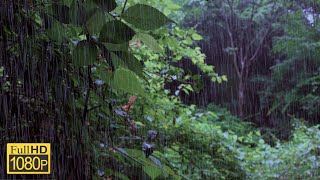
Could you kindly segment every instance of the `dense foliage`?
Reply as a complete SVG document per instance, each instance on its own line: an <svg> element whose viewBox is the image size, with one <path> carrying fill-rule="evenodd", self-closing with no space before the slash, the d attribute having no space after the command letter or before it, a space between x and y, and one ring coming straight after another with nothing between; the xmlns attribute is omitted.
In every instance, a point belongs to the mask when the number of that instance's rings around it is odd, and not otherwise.
<svg viewBox="0 0 320 180"><path fill-rule="evenodd" d="M106 179L320 179L320 132L318 123L319 113L319 86L320 82L318 52L318 2L312 3L308 1L292 3L268 0L252 1L152 0L60 0L54 1L34 0L0 1L0 131L3 153L7 142L50 142L52 146L52 172L51 176L33 175L7 175L4 168L0 168L1 178ZM210 88L208 81L216 86L231 83L237 85L238 118L226 108L213 103L201 108L191 104L185 104L182 100ZM246 106L247 87L252 82L260 83L262 87L259 92L259 114L272 120L268 130L259 123L244 121L244 115L252 116ZM230 82L225 74L217 74L217 68L207 63L208 59L201 44L216 41L214 46L226 56L234 74ZM274 61L268 75L252 70L265 54ZM202 28L189 27L195 17L200 16L204 9L206 18L211 17L210 22L198 21L200 27L210 25L216 34L211 35ZM5 156L0 156L1 167L5 167ZM306 20L306 15L313 15L313 22Z"/></svg>

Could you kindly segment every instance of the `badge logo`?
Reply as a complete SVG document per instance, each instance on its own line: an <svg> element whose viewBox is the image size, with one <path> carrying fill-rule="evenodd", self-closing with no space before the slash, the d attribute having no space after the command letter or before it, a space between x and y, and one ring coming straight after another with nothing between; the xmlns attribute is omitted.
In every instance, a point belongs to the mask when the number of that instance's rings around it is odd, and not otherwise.
<svg viewBox="0 0 320 180"><path fill-rule="evenodd" d="M8 143L7 146L7 174L50 174L50 143Z"/></svg>

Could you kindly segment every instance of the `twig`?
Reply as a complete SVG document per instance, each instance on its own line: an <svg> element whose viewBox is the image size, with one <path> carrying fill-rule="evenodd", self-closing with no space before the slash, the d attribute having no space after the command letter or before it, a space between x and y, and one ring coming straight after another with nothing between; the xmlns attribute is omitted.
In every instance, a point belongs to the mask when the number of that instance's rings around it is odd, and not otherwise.
<svg viewBox="0 0 320 180"><path fill-rule="evenodd" d="M87 110L89 111L102 107L102 105L98 105L98 106L93 107Z"/></svg>
<svg viewBox="0 0 320 180"><path fill-rule="evenodd" d="M127 3L127 0L125 0L123 9L122 10L121 14L123 14Z"/></svg>
<svg viewBox="0 0 320 180"><path fill-rule="evenodd" d="M88 111L88 106L90 94L90 88L91 90L90 85L90 81L91 75L90 77L91 71L91 65L88 65L88 88L86 94L87 92L85 99L85 101L83 113L83 122L87 121L86 120L87 115Z"/></svg>

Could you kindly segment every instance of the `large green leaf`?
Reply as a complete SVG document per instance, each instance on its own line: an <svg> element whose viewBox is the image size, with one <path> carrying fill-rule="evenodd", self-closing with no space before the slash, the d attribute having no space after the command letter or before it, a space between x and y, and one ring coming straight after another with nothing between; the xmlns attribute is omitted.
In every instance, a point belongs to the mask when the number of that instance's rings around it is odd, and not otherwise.
<svg viewBox="0 0 320 180"><path fill-rule="evenodd" d="M164 172L164 175L166 178L170 175L175 175L175 173L170 167L165 165L163 168Z"/></svg>
<svg viewBox="0 0 320 180"><path fill-rule="evenodd" d="M144 168L143 169L145 173L149 175L151 179L155 179L162 174L162 170L154 166L146 165L142 167Z"/></svg>
<svg viewBox="0 0 320 180"><path fill-rule="evenodd" d="M67 36L66 33L65 28L62 23L58 22L60 21L53 20L52 23L51 27L52 28L48 29L47 34L50 39L58 42L62 42L65 38Z"/></svg>
<svg viewBox="0 0 320 180"><path fill-rule="evenodd" d="M84 10L83 6L79 5L78 7L78 4L74 1L71 6L70 9L70 22L73 24L77 25L81 25L86 21L84 21L86 18L84 11Z"/></svg>
<svg viewBox="0 0 320 180"><path fill-rule="evenodd" d="M115 52L111 53L113 63L117 69L117 67L125 67L130 70L134 72L136 74L142 78L144 78L143 73L143 66L142 62L137 59L134 55L128 52L118 51L119 52Z"/></svg>
<svg viewBox="0 0 320 180"><path fill-rule="evenodd" d="M70 14L69 7L64 5L57 4L53 4L48 6L44 9L46 13L52 17L53 17L57 20L63 23L69 23Z"/></svg>
<svg viewBox="0 0 320 180"><path fill-rule="evenodd" d="M143 33L140 33L138 36L140 39L147 47L156 52L160 52L158 53L162 52L162 50L158 43L151 35Z"/></svg>
<svg viewBox="0 0 320 180"><path fill-rule="evenodd" d="M105 172L109 175L113 175L118 178L115 179L124 180L130 180L127 176L117 171L115 171L111 169L106 169L106 171Z"/></svg>
<svg viewBox="0 0 320 180"><path fill-rule="evenodd" d="M144 90L142 87L142 85L137 75L128 69L120 68L119 69L118 68L114 74L114 77L112 82L112 86L116 89L121 90L128 93L133 94L137 94L142 95L144 94Z"/></svg>
<svg viewBox="0 0 320 180"><path fill-rule="evenodd" d="M129 49L129 44L127 43L117 44L107 43L103 43L104 46L110 51L128 51Z"/></svg>
<svg viewBox="0 0 320 180"><path fill-rule="evenodd" d="M106 16L103 10L99 9L97 9L97 11L90 17L86 23L86 27L89 32L91 35L95 34L99 34L103 26L106 22L109 16Z"/></svg>
<svg viewBox="0 0 320 180"><path fill-rule="evenodd" d="M112 11L113 10L117 7L116 1L114 0L92 0L104 10L108 12Z"/></svg>
<svg viewBox="0 0 320 180"><path fill-rule="evenodd" d="M128 8L121 16L123 19L137 28L144 30L153 30L159 28L167 23L172 22L174 22L173 21L169 19L161 12L155 8L154 8L150 6L141 4L138 4Z"/></svg>
<svg viewBox="0 0 320 180"><path fill-rule="evenodd" d="M87 41L80 41L75 48L72 53L73 57L72 59L74 65L80 67L89 65L94 63L97 57L98 51L98 49L95 44L92 43Z"/></svg>
<svg viewBox="0 0 320 180"><path fill-rule="evenodd" d="M93 14L98 10L98 6L94 3L91 1L86 1L82 3L78 2L79 1L74 1L71 6L70 9L70 21L72 24L79 25L84 25Z"/></svg>
<svg viewBox="0 0 320 180"><path fill-rule="evenodd" d="M132 149L126 148L124 149L127 154L131 157L137 159L145 158L144 157L144 155L142 150Z"/></svg>
<svg viewBox="0 0 320 180"><path fill-rule="evenodd" d="M104 42L111 43L119 44L127 42L127 43L131 40L135 33L131 28L119 20L114 20L106 23L103 27L100 33L100 40Z"/></svg>

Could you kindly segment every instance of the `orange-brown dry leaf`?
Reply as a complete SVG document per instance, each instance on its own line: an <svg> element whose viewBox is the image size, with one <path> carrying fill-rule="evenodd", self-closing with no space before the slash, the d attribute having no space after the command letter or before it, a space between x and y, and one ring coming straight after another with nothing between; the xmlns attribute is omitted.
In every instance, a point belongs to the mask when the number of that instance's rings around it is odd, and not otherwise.
<svg viewBox="0 0 320 180"><path fill-rule="evenodd" d="M124 105L121 107L124 111L129 112L133 109L133 106L137 98L137 96L133 96L129 97L128 103L125 105Z"/></svg>

